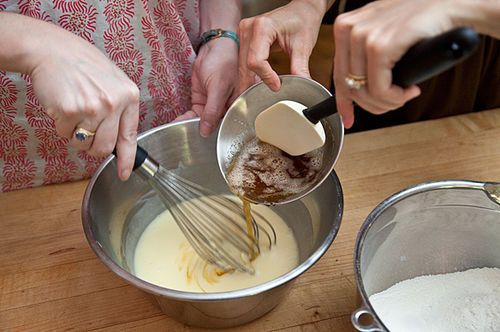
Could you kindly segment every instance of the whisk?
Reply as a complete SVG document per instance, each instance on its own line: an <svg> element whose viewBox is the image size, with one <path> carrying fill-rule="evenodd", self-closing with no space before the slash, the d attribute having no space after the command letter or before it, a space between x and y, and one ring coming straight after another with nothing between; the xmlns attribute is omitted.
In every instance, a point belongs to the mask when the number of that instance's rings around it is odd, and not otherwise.
<svg viewBox="0 0 500 332"><path fill-rule="evenodd" d="M148 155L147 151L138 146L133 170L144 176L170 211L174 219L193 248L202 259L217 266L225 271L237 270L252 274L254 270L251 264L251 260L260 254L261 238L263 244L267 244L270 249L276 242L276 234L271 224L261 214L253 212L251 222L248 226L241 204L223 195L219 195L164 168L156 161Z"/></svg>

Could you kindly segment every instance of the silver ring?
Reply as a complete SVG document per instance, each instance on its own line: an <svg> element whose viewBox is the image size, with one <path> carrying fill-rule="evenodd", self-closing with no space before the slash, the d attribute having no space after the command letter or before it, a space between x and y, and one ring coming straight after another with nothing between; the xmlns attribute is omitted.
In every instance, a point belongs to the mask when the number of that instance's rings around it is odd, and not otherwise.
<svg viewBox="0 0 500 332"><path fill-rule="evenodd" d="M74 135L75 139L81 142L87 141L86 140L90 137L91 137L95 135L95 133L79 127L75 130Z"/></svg>
<svg viewBox="0 0 500 332"><path fill-rule="evenodd" d="M367 84L367 77L365 76L361 76L350 74L349 73L347 77L345 77L345 82L348 87L352 89L357 90L361 89L363 86Z"/></svg>

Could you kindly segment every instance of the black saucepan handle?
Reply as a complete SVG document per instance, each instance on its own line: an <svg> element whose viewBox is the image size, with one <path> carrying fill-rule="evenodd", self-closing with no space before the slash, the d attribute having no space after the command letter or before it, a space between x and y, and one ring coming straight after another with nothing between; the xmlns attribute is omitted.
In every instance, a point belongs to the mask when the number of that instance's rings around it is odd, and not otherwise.
<svg viewBox="0 0 500 332"><path fill-rule="evenodd" d="M409 49L401 59L396 64L392 71L393 79L393 84L404 87L420 83L450 68L464 60L469 56L477 49L480 39L477 33L470 28L460 27L434 37L419 42ZM321 119L333 114L337 112L335 97L332 96L316 105L304 110L303 113L308 120L315 124Z"/></svg>

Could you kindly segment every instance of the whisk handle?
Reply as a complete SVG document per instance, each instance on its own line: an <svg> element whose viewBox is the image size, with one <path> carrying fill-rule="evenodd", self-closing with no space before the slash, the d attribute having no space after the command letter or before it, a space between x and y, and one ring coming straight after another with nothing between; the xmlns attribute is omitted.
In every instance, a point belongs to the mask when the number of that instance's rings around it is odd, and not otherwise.
<svg viewBox="0 0 500 332"><path fill-rule="evenodd" d="M138 145L137 144L137 148L134 163L133 170L135 170L141 166L148 157L148 152ZM113 151L113 155L117 156L116 146L115 149Z"/></svg>

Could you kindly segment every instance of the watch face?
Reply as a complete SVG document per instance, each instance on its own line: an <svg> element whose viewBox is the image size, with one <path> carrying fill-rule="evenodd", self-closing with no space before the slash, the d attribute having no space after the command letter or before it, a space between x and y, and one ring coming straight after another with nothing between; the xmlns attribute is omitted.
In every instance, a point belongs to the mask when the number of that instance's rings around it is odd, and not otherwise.
<svg viewBox="0 0 500 332"><path fill-rule="evenodd" d="M223 29L217 28L219 29L212 29L205 32L200 36L199 41L196 42L197 45L195 47L195 52L198 53L200 47L204 44L212 40L213 39L222 37L226 37L234 40L237 44L239 47L239 39L236 33L234 32L222 30Z"/></svg>
<svg viewBox="0 0 500 332"><path fill-rule="evenodd" d="M220 34L221 32L221 30L219 29L211 29L213 30L206 31L206 32L202 34L202 38L205 39L212 37L214 37Z"/></svg>

